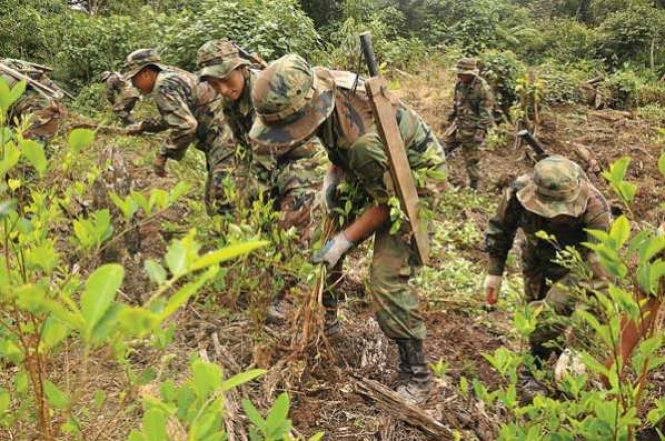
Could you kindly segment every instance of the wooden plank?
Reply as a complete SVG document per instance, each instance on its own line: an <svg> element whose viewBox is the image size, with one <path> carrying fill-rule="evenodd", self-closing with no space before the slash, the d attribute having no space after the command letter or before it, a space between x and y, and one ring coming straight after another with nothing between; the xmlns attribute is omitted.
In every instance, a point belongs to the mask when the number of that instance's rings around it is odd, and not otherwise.
<svg viewBox="0 0 665 441"><path fill-rule="evenodd" d="M414 236L416 247L421 263L425 265L429 263L429 236L421 221L419 213L420 204L415 183L408 160L404 143L400 134L395 113L395 109L387 94L387 85L384 78L374 77L365 81L366 90L373 108L379 134L386 148L392 179L403 209L407 216Z"/></svg>

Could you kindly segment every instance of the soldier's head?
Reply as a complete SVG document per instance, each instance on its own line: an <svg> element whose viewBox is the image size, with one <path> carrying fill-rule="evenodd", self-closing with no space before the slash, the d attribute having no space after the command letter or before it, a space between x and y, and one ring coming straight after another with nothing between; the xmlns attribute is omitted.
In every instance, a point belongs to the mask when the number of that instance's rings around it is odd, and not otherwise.
<svg viewBox="0 0 665 441"><path fill-rule="evenodd" d="M153 89L160 71L166 68L161 62L161 58L155 49L149 48L136 50L128 55L125 62L123 72L123 79L131 81L134 86L144 94L149 94Z"/></svg>
<svg viewBox="0 0 665 441"><path fill-rule="evenodd" d="M517 198L526 209L534 213L547 218L555 218L559 216L566 216L577 217L585 212L590 193L588 181L585 174L579 165L562 156L554 155L539 161L534 168L531 180L521 189L517 193Z"/></svg>
<svg viewBox="0 0 665 441"><path fill-rule="evenodd" d="M474 79L479 73L477 62L474 58L461 58L457 63L455 71L459 80L465 83L471 83Z"/></svg>
<svg viewBox="0 0 665 441"><path fill-rule="evenodd" d="M313 69L301 56L289 54L273 62L259 74L252 91L252 98L257 116L248 136L259 145L271 148L290 147L300 144L312 137L321 125L331 114L335 105L335 85L331 73L324 69Z"/></svg>
<svg viewBox="0 0 665 441"><path fill-rule="evenodd" d="M199 69L199 81L203 81L207 82L220 94L233 101L239 100L244 90L246 77L248 75L247 68L250 62L240 56L238 51L232 42L225 39L220 39L207 42L198 49L197 56L197 62Z"/></svg>

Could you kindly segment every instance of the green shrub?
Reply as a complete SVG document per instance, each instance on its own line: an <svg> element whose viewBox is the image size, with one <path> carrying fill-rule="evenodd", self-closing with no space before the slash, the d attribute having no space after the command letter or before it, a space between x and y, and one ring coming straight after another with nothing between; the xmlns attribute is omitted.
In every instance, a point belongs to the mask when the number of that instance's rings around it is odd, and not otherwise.
<svg viewBox="0 0 665 441"><path fill-rule="evenodd" d="M492 88L498 108L506 115L508 115L510 107L517 101L518 97L515 89L518 78L523 77L525 70L525 66L512 51L501 51L491 50L482 54L480 58L481 66L481 74L488 82Z"/></svg>

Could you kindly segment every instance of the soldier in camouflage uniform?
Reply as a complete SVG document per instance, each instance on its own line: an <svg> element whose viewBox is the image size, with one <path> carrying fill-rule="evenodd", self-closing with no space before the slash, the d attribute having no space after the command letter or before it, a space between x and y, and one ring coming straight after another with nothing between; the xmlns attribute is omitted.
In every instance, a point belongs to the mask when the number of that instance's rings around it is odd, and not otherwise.
<svg viewBox="0 0 665 441"><path fill-rule="evenodd" d="M21 60L11 59L0 59L0 63L24 75L54 91L56 93L50 93L40 90L28 83L24 94L9 108L8 119L12 123L16 121L20 122L25 117L31 114L31 123L24 135L27 138L32 138L47 141L56 135L62 121L66 118L67 111L60 101L65 97L58 85L49 78L48 73L51 69ZM21 80L7 73L0 72L1 76L11 88Z"/></svg>
<svg viewBox="0 0 665 441"><path fill-rule="evenodd" d="M136 104L140 98L140 93L132 86L131 82L123 79L121 73L106 71L102 73L101 78L106 86L106 97L108 101L112 106L113 113L125 124L130 124L134 122L131 113Z"/></svg>
<svg viewBox="0 0 665 441"><path fill-rule="evenodd" d="M431 375L427 367L422 343L425 336L425 325L419 311L418 298L408 281L415 275L417 257L406 234L390 234L389 199L395 195L384 146L378 133L370 103L364 91L363 80L350 72L332 71L323 67L312 68L298 55L288 55L274 62L257 77L252 95L257 115L249 135L253 142L268 149L281 150L294 149L315 135L320 138L332 163L322 189L323 199L329 204L342 177L359 184L376 203L357 217L356 221L338 234L313 256L313 262L324 262L332 269L340 270L343 255L371 235L375 236L370 286L378 312L377 319L384 333L398 344L400 357L399 370L402 382L397 391L407 400L422 401L427 397L431 382ZM427 170L445 172L445 155L432 131L416 113L400 102L394 102L395 113L411 166L415 173ZM328 289L323 297L326 308L326 330L329 334L340 329L337 320L337 295Z"/></svg>
<svg viewBox="0 0 665 441"><path fill-rule="evenodd" d="M611 219L610 209L603 195L589 182L581 168L575 163L561 156L552 156L537 162L532 175L520 176L509 188L501 200L496 215L490 220L486 236L486 249L489 255L489 268L484 284L488 303L495 304L500 289L507 256L512 247L517 230L521 229L526 236L522 249L522 263L526 301L544 303L554 315L544 314L530 338L532 353L541 360L546 361L552 353L551 342L563 333L556 327L557 315L567 316L573 312L575 300L569 293L569 288L578 284L568 269L561 266L554 261L558 248L574 247L586 261L590 263L596 277L604 278L603 272L594 254L581 243L595 240L585 230L590 229L608 231ZM557 248L550 242L536 237L540 230L556 238Z"/></svg>
<svg viewBox="0 0 665 441"><path fill-rule="evenodd" d="M469 186L475 190L478 186L481 175L479 165L481 154L480 150L485 140L486 133L493 123L492 112L493 105L491 91L485 80L480 76L475 59L464 58L459 61L456 68L458 81L455 87L453 112L449 115L449 121L456 121L456 132L452 143L461 147L469 179Z"/></svg>
<svg viewBox="0 0 665 441"><path fill-rule="evenodd" d="M230 160L233 156L243 158L240 174L249 172L276 202L277 208L282 214L280 227L287 229L294 225L301 233L304 240L309 238L313 224L312 211L317 189L322 182L316 171L321 155L317 155L322 149L318 140L290 148L279 149L265 148L260 145L251 145L248 135L256 115L252 98L252 91L259 72L250 68L250 62L240 56L236 47L227 39L206 42L198 51L197 60L200 69L199 76L200 80L208 83L224 97L223 111L226 122L230 126L238 152L225 152ZM228 170L228 159L224 158L219 162L221 168ZM223 144L234 143L230 141Z"/></svg>
<svg viewBox="0 0 665 441"><path fill-rule="evenodd" d="M160 57L154 49L140 49L128 55L125 65L124 79L131 82L144 95L152 94L161 116L161 124L149 128L149 131L158 131L169 130L169 139L162 147L155 160L154 167L156 174L160 176L166 176L165 166L168 159L181 160L191 142L196 142L196 148L204 152L206 156L208 175L207 190L213 177L211 172L215 167L215 163L220 151L225 151L232 147L222 144L230 139L229 128L224 122L221 110L221 98L207 83L198 83L195 74L161 63ZM206 190L206 203L209 213L227 212L231 208L223 201L211 200Z"/></svg>

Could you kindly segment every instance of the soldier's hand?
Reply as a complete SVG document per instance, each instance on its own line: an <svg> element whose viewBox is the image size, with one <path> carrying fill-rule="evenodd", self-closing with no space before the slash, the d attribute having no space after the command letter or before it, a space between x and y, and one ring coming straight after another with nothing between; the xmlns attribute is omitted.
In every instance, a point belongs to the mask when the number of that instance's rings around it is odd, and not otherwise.
<svg viewBox="0 0 665 441"><path fill-rule="evenodd" d="M479 131L476 131L474 137L474 141L478 143L483 143L485 140L485 132L481 130L477 130Z"/></svg>
<svg viewBox="0 0 665 441"><path fill-rule="evenodd" d="M494 305L498 301L498 297L500 290L502 282L502 277L494 275L486 275L483 286L486 294L486 303L489 305Z"/></svg>
<svg viewBox="0 0 665 441"><path fill-rule="evenodd" d="M166 171L166 167L167 157L162 155L157 155L153 164L153 168L156 175L160 177L164 177L167 175Z"/></svg>
<svg viewBox="0 0 665 441"><path fill-rule="evenodd" d="M313 254L311 260L314 263L326 263L329 270L332 268L338 263L340 259L347 251L353 247L354 243L347 238L344 232L341 232L327 242L324 247Z"/></svg>
<svg viewBox="0 0 665 441"><path fill-rule="evenodd" d="M139 134L143 132L143 123L144 122L141 121L130 124L126 128L127 133L131 135L135 135Z"/></svg>

